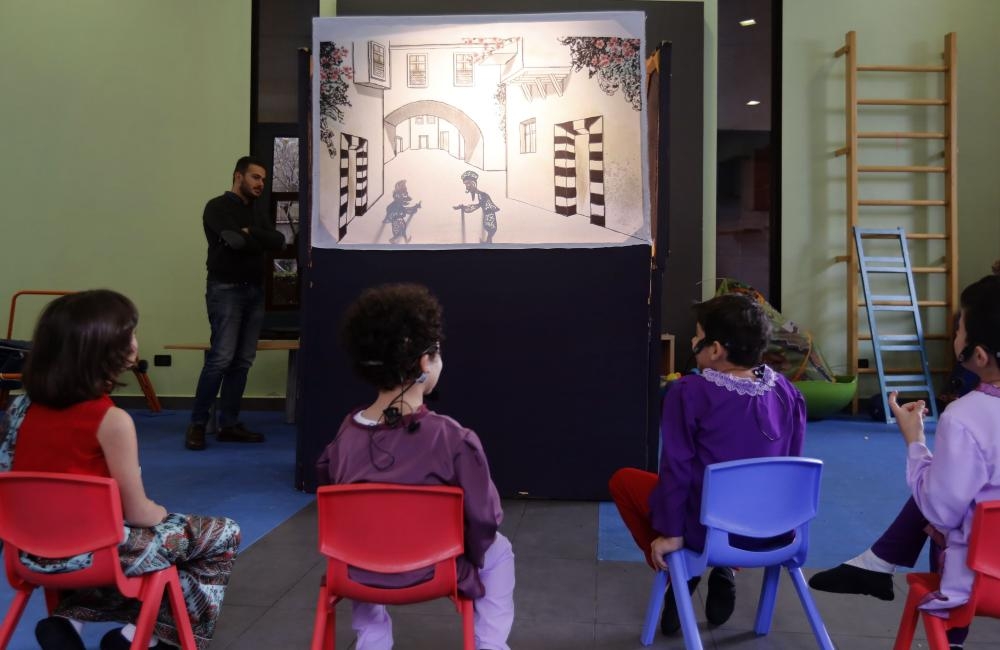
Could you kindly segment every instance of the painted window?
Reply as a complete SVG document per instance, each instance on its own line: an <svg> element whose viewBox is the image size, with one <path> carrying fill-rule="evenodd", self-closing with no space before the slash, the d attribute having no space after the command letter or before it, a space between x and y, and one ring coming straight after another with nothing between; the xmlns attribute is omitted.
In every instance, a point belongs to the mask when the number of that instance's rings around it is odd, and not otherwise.
<svg viewBox="0 0 1000 650"><path fill-rule="evenodd" d="M422 88L427 87L428 83L427 54L417 53L412 53L407 55L408 71L408 87L418 87Z"/></svg>
<svg viewBox="0 0 1000 650"><path fill-rule="evenodd" d="M415 124L424 124L424 116L422 115L417 115L419 116L415 116L414 120Z"/></svg>
<svg viewBox="0 0 1000 650"><path fill-rule="evenodd" d="M472 86L474 82L473 71L473 54L469 53L456 53L454 56L454 86Z"/></svg>
<svg viewBox="0 0 1000 650"><path fill-rule="evenodd" d="M532 118L520 123L520 153L536 153L536 120Z"/></svg>
<svg viewBox="0 0 1000 650"><path fill-rule="evenodd" d="M371 41L369 43L369 60L370 76L374 79L382 81L386 81L386 68L385 49L384 45Z"/></svg>

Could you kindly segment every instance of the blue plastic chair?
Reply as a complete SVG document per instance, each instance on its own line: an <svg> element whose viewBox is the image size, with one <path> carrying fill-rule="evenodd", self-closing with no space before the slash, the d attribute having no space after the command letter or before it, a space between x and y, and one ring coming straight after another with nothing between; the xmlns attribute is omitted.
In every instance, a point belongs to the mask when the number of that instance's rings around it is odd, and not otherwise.
<svg viewBox="0 0 1000 650"><path fill-rule="evenodd" d="M706 467L700 520L707 528L706 544L701 554L683 548L666 556L674 585L686 585L691 577L700 576L708 566L742 567L765 567L764 576L755 624L756 635L767 635L771 625L781 568L785 566L795 586L819 646L825 650L835 650L800 570L808 550L808 524L817 515L822 460L793 457L766 457L719 463ZM674 588L673 592L687 650L703 650L688 588ZM669 574L659 570L654 581L641 638L642 645L647 646L652 643L664 599ZM787 545L755 551L732 547L728 534L757 538L771 538L780 536L794 530L794 538Z"/></svg>

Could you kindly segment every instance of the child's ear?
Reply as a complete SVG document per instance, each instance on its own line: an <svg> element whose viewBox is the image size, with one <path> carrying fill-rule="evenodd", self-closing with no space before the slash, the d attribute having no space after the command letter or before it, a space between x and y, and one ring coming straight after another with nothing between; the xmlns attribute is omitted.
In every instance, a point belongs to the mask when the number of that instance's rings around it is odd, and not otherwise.
<svg viewBox="0 0 1000 650"><path fill-rule="evenodd" d="M989 350L980 345L975 347L974 355L977 365L984 368L989 366L992 364L996 364L1000 368L1000 358L995 355Z"/></svg>

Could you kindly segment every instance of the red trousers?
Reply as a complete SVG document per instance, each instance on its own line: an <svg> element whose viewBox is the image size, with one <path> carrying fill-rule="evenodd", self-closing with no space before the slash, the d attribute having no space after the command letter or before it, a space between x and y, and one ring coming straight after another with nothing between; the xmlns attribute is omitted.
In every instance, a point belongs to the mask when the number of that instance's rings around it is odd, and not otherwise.
<svg viewBox="0 0 1000 650"><path fill-rule="evenodd" d="M615 472L609 482L610 493L622 519L639 548L643 553L648 564L655 569L651 559L651 542L661 535L651 527L649 499L657 483L658 478L657 474L633 468L624 468Z"/></svg>

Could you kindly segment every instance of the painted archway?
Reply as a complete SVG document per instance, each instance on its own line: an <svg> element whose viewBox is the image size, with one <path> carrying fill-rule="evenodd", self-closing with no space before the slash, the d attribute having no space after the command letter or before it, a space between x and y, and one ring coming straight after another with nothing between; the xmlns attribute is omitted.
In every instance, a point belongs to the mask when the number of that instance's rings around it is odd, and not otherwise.
<svg viewBox="0 0 1000 650"><path fill-rule="evenodd" d="M432 100L418 100L401 106L385 116L384 121L387 141L391 143L396 141L396 130L399 125L410 119L420 116L434 116L439 119L446 120L457 128L464 142L461 159L470 164L480 168L484 168L483 137L482 131L476 122L463 111L456 107L444 102Z"/></svg>

